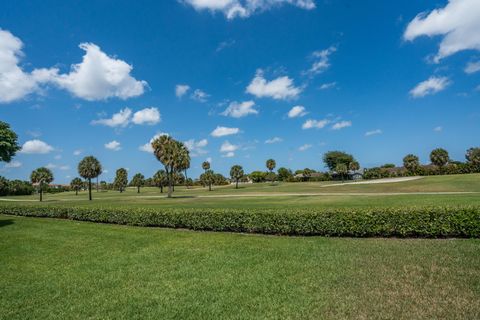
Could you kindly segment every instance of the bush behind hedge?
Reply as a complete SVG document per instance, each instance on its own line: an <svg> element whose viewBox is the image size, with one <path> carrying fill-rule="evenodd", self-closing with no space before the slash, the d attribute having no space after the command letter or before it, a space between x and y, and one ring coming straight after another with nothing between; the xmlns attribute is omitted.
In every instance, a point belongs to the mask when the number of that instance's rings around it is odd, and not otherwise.
<svg viewBox="0 0 480 320"><path fill-rule="evenodd" d="M337 209L297 209L293 208L273 209L211 209L207 208L189 209L144 208L76 207L10 204L0 205L0 213L21 216L46 217L115 224L154 227L183 228L202 230L291 235L311 235L365 237L427 237L431 238L452 237L480 238L480 207L471 206L461 207L434 207Z"/></svg>

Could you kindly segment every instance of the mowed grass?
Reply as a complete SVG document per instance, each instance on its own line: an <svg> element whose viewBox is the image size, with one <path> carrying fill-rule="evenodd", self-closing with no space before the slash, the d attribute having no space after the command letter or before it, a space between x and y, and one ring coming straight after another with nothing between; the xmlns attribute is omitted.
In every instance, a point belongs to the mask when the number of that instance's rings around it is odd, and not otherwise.
<svg viewBox="0 0 480 320"><path fill-rule="evenodd" d="M415 206L448 205L480 205L480 174L470 174L466 175L432 176L410 181L376 184L350 184L331 186L332 182L286 183L266 183L242 185L238 190L231 186L217 186L210 192L205 188L197 187L188 189L177 185L173 200L165 198L165 193L161 194L158 188L142 188L139 195L134 188L129 188L123 194L117 191L93 192L94 201L89 202L87 192L80 192L77 197L74 192L46 195L44 205L52 204L63 205L141 207L177 207L194 208L199 207L219 208L296 207L333 207L337 208L354 207L392 207ZM4 199L37 205L38 196L26 196L24 197L8 197Z"/></svg>
<svg viewBox="0 0 480 320"><path fill-rule="evenodd" d="M419 239L366 239L303 237L285 237L185 231L98 224L63 220L0 216L0 319L235 319L479 319L480 313L480 240L450 239L437 240Z"/></svg>

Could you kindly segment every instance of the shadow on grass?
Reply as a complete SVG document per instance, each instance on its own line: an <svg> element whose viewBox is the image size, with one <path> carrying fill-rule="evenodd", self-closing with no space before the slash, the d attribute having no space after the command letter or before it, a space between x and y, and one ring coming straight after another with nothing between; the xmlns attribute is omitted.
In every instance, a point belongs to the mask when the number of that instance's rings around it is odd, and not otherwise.
<svg viewBox="0 0 480 320"><path fill-rule="evenodd" d="M0 220L0 228L6 226L13 224L14 224L14 221L10 219L5 219L7 220Z"/></svg>

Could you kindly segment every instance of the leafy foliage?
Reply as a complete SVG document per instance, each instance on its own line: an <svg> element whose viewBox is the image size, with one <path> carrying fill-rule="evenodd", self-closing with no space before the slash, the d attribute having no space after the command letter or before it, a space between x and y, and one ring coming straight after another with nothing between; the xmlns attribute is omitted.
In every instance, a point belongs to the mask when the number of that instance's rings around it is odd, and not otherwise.
<svg viewBox="0 0 480 320"><path fill-rule="evenodd" d="M80 161L78 165L78 172L80 176L88 180L89 201L90 200L92 200L92 194L91 192L92 188L91 179L98 177L102 172L102 167L98 159L92 156L87 156Z"/></svg>
<svg viewBox="0 0 480 320"><path fill-rule="evenodd" d="M18 137L16 133L9 128L11 127L7 123L0 121L0 162L10 162L12 158L16 153L16 152L20 150L20 147L17 142Z"/></svg>
<svg viewBox="0 0 480 320"><path fill-rule="evenodd" d="M145 176L140 173L138 173L134 175L131 182L130 181L130 185L137 187L137 192L140 193L140 188L144 186L145 184Z"/></svg>
<svg viewBox="0 0 480 320"><path fill-rule="evenodd" d="M323 157L323 161L328 169L331 171L335 171L338 164L344 164L348 167L350 163L355 161L354 157L351 155L341 151L330 151L326 153L325 153Z"/></svg>
<svg viewBox="0 0 480 320"><path fill-rule="evenodd" d="M239 165L235 165L231 167L230 174L231 179L236 182L236 188L238 188L238 183L240 179L244 176L244 172L243 168Z"/></svg>
<svg viewBox="0 0 480 320"><path fill-rule="evenodd" d="M414 173L418 168L420 166L419 159L416 155L411 154L407 154L403 159L403 164L404 166L409 172Z"/></svg>
<svg viewBox="0 0 480 320"><path fill-rule="evenodd" d="M113 183L115 188L121 192L123 192L125 189L128 183L128 175L127 170L123 168L120 168L116 170L116 175Z"/></svg>
<svg viewBox="0 0 480 320"><path fill-rule="evenodd" d="M24 216L47 217L116 224L154 227L186 228L200 230L295 235L311 235L361 237L427 237L432 238L455 237L480 238L480 206L453 207L429 207L330 209L294 209L290 208L280 209L212 209L206 208L188 209L174 208L170 209L162 208L103 208L56 206L39 206L15 204L0 204L0 214L6 214Z"/></svg>
<svg viewBox="0 0 480 320"><path fill-rule="evenodd" d="M433 150L430 154L430 161L435 165L441 168L445 166L450 160L448 151L445 151L447 150L440 148L438 148Z"/></svg>
<svg viewBox="0 0 480 320"><path fill-rule="evenodd" d="M31 173L30 179L32 183L33 184L37 184L38 186L39 193L40 197L40 201L42 201L44 188L46 186L53 181L54 177L53 178L53 173L49 169L44 167L40 167L35 170Z"/></svg>

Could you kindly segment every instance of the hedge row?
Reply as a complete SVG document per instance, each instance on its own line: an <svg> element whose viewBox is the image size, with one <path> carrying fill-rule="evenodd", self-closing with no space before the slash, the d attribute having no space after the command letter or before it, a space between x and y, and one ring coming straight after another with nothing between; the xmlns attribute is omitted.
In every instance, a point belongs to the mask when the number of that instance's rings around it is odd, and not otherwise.
<svg viewBox="0 0 480 320"><path fill-rule="evenodd" d="M427 237L431 238L454 237L480 238L480 207L450 207L412 208L342 209L210 209L199 208L195 209L132 208L126 209L121 208L46 206L40 206L13 204L1 204L0 214L40 217L46 217L115 224L154 227L185 228L197 230L240 232L291 235L312 235L366 237Z"/></svg>

